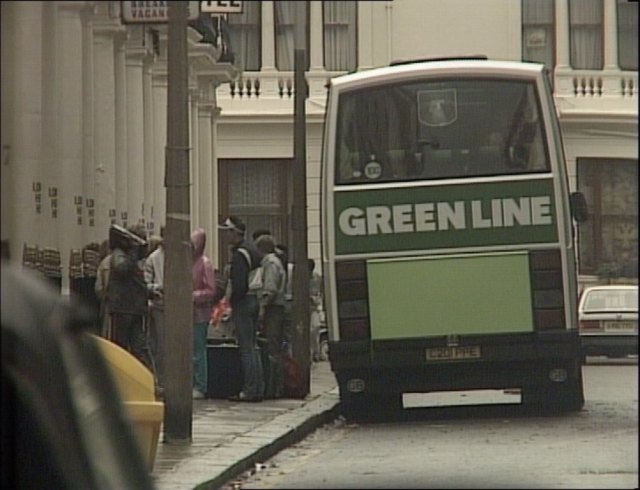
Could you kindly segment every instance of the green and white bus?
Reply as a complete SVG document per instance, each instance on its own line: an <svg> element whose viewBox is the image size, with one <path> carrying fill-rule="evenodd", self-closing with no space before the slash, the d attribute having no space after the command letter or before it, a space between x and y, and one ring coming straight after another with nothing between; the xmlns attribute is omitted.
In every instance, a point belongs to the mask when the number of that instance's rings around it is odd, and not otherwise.
<svg viewBox="0 0 640 490"><path fill-rule="evenodd" d="M477 58L408 62L337 77L330 81L325 124L321 186L322 255L330 362L339 384L341 403L350 417L403 405L404 395L427 392L520 388L523 403L555 411L577 411L584 405L580 341L577 329L577 284L573 221L584 218L584 196L569 192L562 141L547 73L542 65Z"/></svg>

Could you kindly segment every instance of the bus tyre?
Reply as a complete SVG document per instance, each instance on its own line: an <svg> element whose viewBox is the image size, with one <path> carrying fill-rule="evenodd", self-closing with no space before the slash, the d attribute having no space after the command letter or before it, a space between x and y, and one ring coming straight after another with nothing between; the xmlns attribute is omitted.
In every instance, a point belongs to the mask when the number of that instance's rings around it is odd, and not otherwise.
<svg viewBox="0 0 640 490"><path fill-rule="evenodd" d="M584 405L584 396L581 376L579 379L568 380L567 382L559 386L531 386L523 390L522 401L523 405L528 409L537 414L548 415L580 411Z"/></svg>
<svg viewBox="0 0 640 490"><path fill-rule="evenodd" d="M341 400L342 414L348 421L357 422L372 422L385 421L395 417L402 410L402 399L400 394L380 394L359 393L355 394L345 394L341 395Z"/></svg>

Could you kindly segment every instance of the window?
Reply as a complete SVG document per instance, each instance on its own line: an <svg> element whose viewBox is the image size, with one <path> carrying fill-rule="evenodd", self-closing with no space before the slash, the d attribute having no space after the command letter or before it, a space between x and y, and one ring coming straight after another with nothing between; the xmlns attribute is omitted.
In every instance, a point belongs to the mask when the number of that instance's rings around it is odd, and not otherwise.
<svg viewBox="0 0 640 490"><path fill-rule="evenodd" d="M276 69L283 71L293 71L294 66L295 33L297 9L300 8L305 9L305 29L304 27L306 48L305 70L308 70L309 64L309 13L306 7L307 2L285 2L279 1L274 3L275 13L276 58Z"/></svg>
<svg viewBox="0 0 640 490"><path fill-rule="evenodd" d="M625 0L618 0L617 7L618 45L619 66L622 70L637 71L638 67L638 3Z"/></svg>
<svg viewBox="0 0 640 490"><path fill-rule="evenodd" d="M244 221L247 227L247 236L257 229L270 229L277 243L283 243L288 245L288 235L289 211L292 200L291 170L292 166L292 160L247 160L221 159L219 175L220 181L220 210L219 223L228 215L237 215ZM229 258L228 247L224 236L220 235L219 250L219 264L226 264Z"/></svg>
<svg viewBox="0 0 640 490"><path fill-rule="evenodd" d="M589 212L589 220L579 224L579 242L580 274L610 275L625 277L638 277L638 160L607 160L578 158L578 189L586 195Z"/></svg>
<svg viewBox="0 0 640 490"><path fill-rule="evenodd" d="M357 16L357 2L325 1L323 5L324 47L324 65L327 71L354 71L357 66L357 38L356 34Z"/></svg>
<svg viewBox="0 0 640 490"><path fill-rule="evenodd" d="M549 172L549 162L538 102L531 84L519 82L472 79L442 79L363 89L342 94L338 118L336 156L336 184L344 184L468 177L545 172Z"/></svg>
<svg viewBox="0 0 640 490"><path fill-rule="evenodd" d="M599 70L603 69L603 0L571 0L569 4L571 57L571 65L574 69Z"/></svg>
<svg viewBox="0 0 640 490"><path fill-rule="evenodd" d="M259 71L261 67L261 2L243 2L243 12L240 14L228 14L228 33L231 49L235 57L234 64L240 71Z"/></svg>
<svg viewBox="0 0 640 490"><path fill-rule="evenodd" d="M555 66L555 38L554 33L555 29L554 20L555 13L554 0L522 0L522 60L543 63L549 70L552 74Z"/></svg>

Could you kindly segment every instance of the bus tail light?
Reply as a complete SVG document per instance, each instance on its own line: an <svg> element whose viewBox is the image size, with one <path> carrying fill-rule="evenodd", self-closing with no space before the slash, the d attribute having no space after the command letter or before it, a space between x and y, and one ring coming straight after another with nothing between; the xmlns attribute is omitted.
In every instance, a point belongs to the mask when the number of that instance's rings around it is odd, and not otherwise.
<svg viewBox="0 0 640 490"><path fill-rule="evenodd" d="M370 330L368 296L368 291L365 260L358 261L348 261L336 263L336 277L340 340L362 340L370 338Z"/></svg>
<svg viewBox="0 0 640 490"><path fill-rule="evenodd" d="M598 330L600 325L599 326L599 321L591 320L581 320L579 326L581 331L582 330Z"/></svg>
<svg viewBox="0 0 640 490"><path fill-rule="evenodd" d="M566 328L561 256L559 250L543 250L530 252L530 261L531 283L533 299L534 319L535 331L541 331Z"/></svg>

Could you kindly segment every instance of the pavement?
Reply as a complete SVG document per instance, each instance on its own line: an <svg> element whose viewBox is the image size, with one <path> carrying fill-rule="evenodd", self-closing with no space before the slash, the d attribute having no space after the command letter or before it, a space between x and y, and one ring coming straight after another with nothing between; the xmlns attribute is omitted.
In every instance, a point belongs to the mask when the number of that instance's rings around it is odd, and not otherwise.
<svg viewBox="0 0 640 490"><path fill-rule="evenodd" d="M161 434L152 475L157 490L202 489L218 489L247 471L262 463L283 449L301 440L316 429L336 417L338 411L339 397L336 379L327 361L312 363L310 373L310 392L305 399L288 399L266 400L258 403L232 402L225 399L193 400L192 443L183 445L165 443Z"/></svg>

